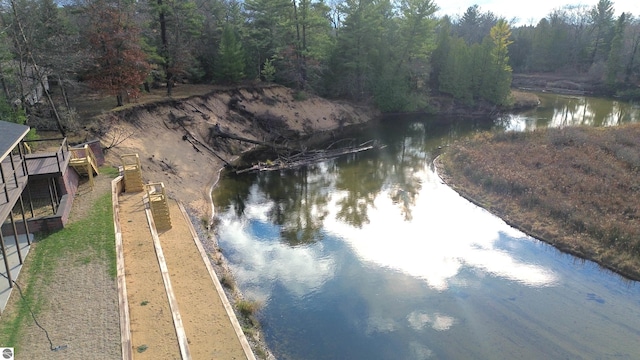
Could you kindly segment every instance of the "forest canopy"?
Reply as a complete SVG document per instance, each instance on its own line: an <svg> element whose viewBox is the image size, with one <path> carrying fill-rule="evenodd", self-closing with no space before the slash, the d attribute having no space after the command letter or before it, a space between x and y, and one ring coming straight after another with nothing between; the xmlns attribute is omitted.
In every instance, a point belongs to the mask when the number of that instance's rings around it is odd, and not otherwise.
<svg viewBox="0 0 640 360"><path fill-rule="evenodd" d="M601 0L593 7L578 5L554 9L535 25L517 25L474 4L462 14L436 16L438 5L432 0L187 0L73 0L60 3L53 0L3 0L1 10L3 30L0 34L0 76L4 100L13 107L28 110L36 101L47 102L61 131L66 117L73 113L64 90L81 82L116 97L118 106L151 87L165 87L169 96L175 83L231 83L260 80L286 85L300 92L371 103L386 112L424 110L433 96L448 96L470 105L480 101L499 105L508 104L512 73L552 73L587 78L608 93L637 98L640 94L640 63L638 52L640 41L640 19L629 13L616 16L613 1ZM49 89L55 85L61 90L63 101L50 98Z"/></svg>

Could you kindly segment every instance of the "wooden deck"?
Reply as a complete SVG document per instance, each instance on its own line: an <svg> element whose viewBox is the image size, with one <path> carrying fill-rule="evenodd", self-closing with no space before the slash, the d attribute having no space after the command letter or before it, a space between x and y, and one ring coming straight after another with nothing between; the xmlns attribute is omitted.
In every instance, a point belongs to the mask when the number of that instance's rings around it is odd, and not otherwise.
<svg viewBox="0 0 640 360"><path fill-rule="evenodd" d="M33 154L26 154L24 160L16 155L7 156L0 164L4 178L4 183L0 178L0 219L6 219L9 214L12 210L26 186L29 177L61 177L66 173L71 156L68 150L62 147L56 152L41 152ZM22 167L24 161L27 171L25 174ZM13 164L10 162L13 158Z"/></svg>
<svg viewBox="0 0 640 360"><path fill-rule="evenodd" d="M25 155L25 159L27 167L28 173L31 176L39 176L43 175L59 177L65 174L69 165L70 157L69 151L60 150L57 152L45 152Z"/></svg>
<svg viewBox="0 0 640 360"><path fill-rule="evenodd" d="M15 161L12 167L11 159L7 156L0 164L4 178L4 184L0 178L0 219L6 219L25 187L28 180L28 175L24 174L21 168L21 162ZM17 167L15 173L13 167Z"/></svg>
<svg viewBox="0 0 640 360"><path fill-rule="evenodd" d="M56 139L48 139L25 141L25 137L29 131L29 127L21 125L0 121L0 128L2 135L0 139L0 220L0 224L4 229L0 229L0 242L3 260L0 264L0 275L7 281L0 281L0 314L5 305L12 287L12 281L16 279L29 250L30 242L23 207L20 211L26 235L19 234L16 225L16 215L13 210L17 203L22 205L21 196L30 178L34 176L59 177L65 173L70 158L69 149L66 138ZM50 141L62 141L55 151L28 154L30 148L27 143L32 142L50 143ZM7 230L6 225L13 227L13 231ZM14 234L9 236L10 231Z"/></svg>

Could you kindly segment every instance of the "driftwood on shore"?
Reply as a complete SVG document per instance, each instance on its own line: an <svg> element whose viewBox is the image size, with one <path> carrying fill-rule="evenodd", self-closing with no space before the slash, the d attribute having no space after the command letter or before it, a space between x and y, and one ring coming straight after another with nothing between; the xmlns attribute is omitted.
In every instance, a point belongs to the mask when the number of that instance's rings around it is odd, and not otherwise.
<svg viewBox="0 0 640 360"><path fill-rule="evenodd" d="M227 166L233 166L228 161L218 154L210 147L206 144L197 139L191 132L185 129L185 135L183 135L183 140L190 142L196 151L200 152L200 149L197 147L200 146L204 148L219 159Z"/></svg>
<svg viewBox="0 0 640 360"><path fill-rule="evenodd" d="M230 134L223 131L216 125L210 129L209 138L226 138L261 146L272 150L277 154L277 158L273 160L260 161L247 168L235 170L236 174L257 171L270 171L281 170L299 167L323 161L340 156L383 147L379 144L369 141L356 145L353 144L353 139L343 139L333 143L322 149L317 149L309 150L305 148L296 148L273 142L266 142L242 137L234 134ZM338 146L345 142L349 143L344 146Z"/></svg>
<svg viewBox="0 0 640 360"><path fill-rule="evenodd" d="M372 141L368 141L358 145L352 145L335 148L331 148L335 143L324 149L303 150L288 154L279 153L277 159L273 160L261 161L247 168L236 170L236 174L258 171L274 171L295 168L327 160L341 156L365 151L375 149L380 149L385 147Z"/></svg>
<svg viewBox="0 0 640 360"><path fill-rule="evenodd" d="M271 171L295 168L319 162L349 154L357 153L373 149L380 149L385 146L371 140L355 146L353 139L343 139L330 144L323 149L318 149L296 148L285 145L250 139L224 132L217 126L211 128L209 136L210 140L217 137L231 139L256 145L271 149L276 154L277 158L273 160L260 161L252 166L242 169L238 169L219 155L209 146L201 141L184 126L182 119L176 119L176 122L181 126L185 133L182 139L192 144L195 150L201 152L200 148L203 148L224 162L226 166L234 169L237 174L256 171Z"/></svg>

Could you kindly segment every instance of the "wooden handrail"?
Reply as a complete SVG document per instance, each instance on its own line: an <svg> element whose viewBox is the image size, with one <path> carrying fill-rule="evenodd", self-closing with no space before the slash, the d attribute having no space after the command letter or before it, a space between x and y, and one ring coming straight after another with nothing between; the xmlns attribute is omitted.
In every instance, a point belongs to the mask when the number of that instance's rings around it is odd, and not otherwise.
<svg viewBox="0 0 640 360"><path fill-rule="evenodd" d="M85 151L85 153L90 160L92 166L95 168L96 172L98 172L98 169L97 160L93 151L89 145L87 144L84 145Z"/></svg>
<svg viewBox="0 0 640 360"><path fill-rule="evenodd" d="M150 197L154 195L157 196L166 197L164 182L156 182L154 183L148 183L144 185L148 197L149 196ZM159 187L159 192L158 190Z"/></svg>
<svg viewBox="0 0 640 360"><path fill-rule="evenodd" d="M29 154L28 159L32 160L35 159L39 159L56 158L59 173L62 172L62 166L61 162L65 162L67 155L66 155L69 151L69 147L68 140L65 136L64 138L52 138L44 139L24 140L25 146L27 142L38 142L49 141L62 140L61 145L55 153L46 155L35 155Z"/></svg>
<svg viewBox="0 0 640 360"><path fill-rule="evenodd" d="M3 181L3 183L0 183L0 185L2 188L5 195L6 201L7 203L9 200L8 191L6 187L6 185Z"/></svg>
<svg viewBox="0 0 640 360"><path fill-rule="evenodd" d="M22 140L25 142L38 142L51 141L62 140L66 141L67 139L66 137L62 137L60 138L50 138L40 139Z"/></svg>
<svg viewBox="0 0 640 360"><path fill-rule="evenodd" d="M139 168L141 164L139 158L138 154L137 153L135 154L125 154L120 156L123 166L130 165L135 165ZM126 160L128 160L133 157L135 162L129 162Z"/></svg>
<svg viewBox="0 0 640 360"><path fill-rule="evenodd" d="M90 147L86 143L83 147L79 148L70 148L70 151L74 157L75 158L87 158L97 169L97 160L94 153ZM80 150L84 151L84 155L80 156L78 153L79 149Z"/></svg>
<svg viewBox="0 0 640 360"><path fill-rule="evenodd" d="M72 165L79 166L86 166L87 174L88 174L90 183L92 188L94 184L93 177L93 173L99 174L98 165L96 157L91 148L87 143L82 147L74 148L70 148L71 157L70 161ZM78 159L78 162L74 162L73 159ZM82 154L79 153L82 151Z"/></svg>

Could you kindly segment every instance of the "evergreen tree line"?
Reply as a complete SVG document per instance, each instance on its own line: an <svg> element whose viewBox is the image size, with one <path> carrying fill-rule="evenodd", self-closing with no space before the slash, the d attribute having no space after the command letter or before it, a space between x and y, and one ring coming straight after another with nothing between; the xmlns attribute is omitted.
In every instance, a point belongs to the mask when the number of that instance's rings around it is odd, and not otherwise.
<svg viewBox="0 0 640 360"><path fill-rule="evenodd" d="M535 26L522 26L512 30L513 44L510 48L511 64L515 72L556 72L583 77L592 82L600 85L605 92L616 93L626 92L640 98L640 93L637 89L640 82L640 18L635 18L631 13L625 13L615 16L614 3L608 0L601 0L594 6L567 6L553 11Z"/></svg>
<svg viewBox="0 0 640 360"><path fill-rule="evenodd" d="M0 35L0 80L7 103L27 105L29 94L38 91L49 101L57 120L71 109L65 95L65 104L54 104L44 83L59 85L62 94L77 82L85 82L116 97L119 105L154 86L164 86L169 96L176 82L209 83L229 83L260 79L328 97L371 102L384 111L410 111L427 107L429 96L444 93L468 103L479 101L501 104L508 102L512 69L518 72L562 72L588 75L612 88L623 89L638 83L639 63L636 55L640 39L640 22L628 13L614 19L613 2L602 0L594 8L570 7L555 10L535 26L514 27L506 20L473 5L462 16L437 18L438 6L431 0L288 0L75 0L63 4L50 0L3 0L0 14L3 26Z"/></svg>

